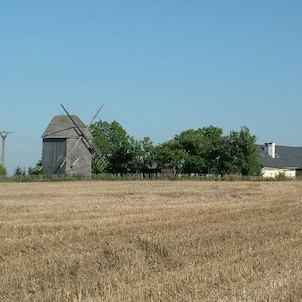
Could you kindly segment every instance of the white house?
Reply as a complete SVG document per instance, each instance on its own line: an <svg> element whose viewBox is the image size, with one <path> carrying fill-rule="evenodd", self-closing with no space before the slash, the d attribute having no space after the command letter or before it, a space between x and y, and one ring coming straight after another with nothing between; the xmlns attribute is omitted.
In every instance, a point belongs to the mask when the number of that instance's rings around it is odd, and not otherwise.
<svg viewBox="0 0 302 302"><path fill-rule="evenodd" d="M262 169L263 177L268 177L274 178L278 175L282 173L289 178L295 178L302 175L302 147L298 147L280 146L272 142L261 145L257 145L258 150L260 155L260 162L263 168Z"/></svg>

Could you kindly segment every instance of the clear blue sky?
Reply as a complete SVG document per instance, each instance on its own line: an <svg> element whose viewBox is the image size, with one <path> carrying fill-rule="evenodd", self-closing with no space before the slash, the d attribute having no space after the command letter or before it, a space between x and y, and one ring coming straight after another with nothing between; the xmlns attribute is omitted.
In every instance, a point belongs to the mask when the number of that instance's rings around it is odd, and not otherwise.
<svg viewBox="0 0 302 302"><path fill-rule="evenodd" d="M240 126L247 126L258 138L258 143L273 141L281 145L302 146L302 57L302 0L245 0L106 0L68 0L53 1L31 0L0 0L0 130L14 131L7 139L6 165L10 173L19 165L25 168L32 166L41 158L42 150L41 135L54 115L63 113L59 103L66 103L70 112L77 115L87 124L99 106L104 105L100 118L109 122L118 121L128 133L138 139L149 136L156 144L172 138L181 131L212 125L223 128L225 135L231 130L240 130Z"/></svg>

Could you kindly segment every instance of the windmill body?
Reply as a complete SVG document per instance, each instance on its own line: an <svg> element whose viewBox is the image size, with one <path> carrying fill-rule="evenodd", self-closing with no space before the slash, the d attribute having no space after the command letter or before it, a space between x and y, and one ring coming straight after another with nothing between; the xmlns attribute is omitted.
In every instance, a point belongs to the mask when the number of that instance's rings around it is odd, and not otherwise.
<svg viewBox="0 0 302 302"><path fill-rule="evenodd" d="M92 145L92 136L87 126L75 115L58 115L53 118L48 126L42 136L43 140L42 161L42 165L47 175L63 175L78 176L91 177L92 170L91 165L93 153L86 147Z"/></svg>

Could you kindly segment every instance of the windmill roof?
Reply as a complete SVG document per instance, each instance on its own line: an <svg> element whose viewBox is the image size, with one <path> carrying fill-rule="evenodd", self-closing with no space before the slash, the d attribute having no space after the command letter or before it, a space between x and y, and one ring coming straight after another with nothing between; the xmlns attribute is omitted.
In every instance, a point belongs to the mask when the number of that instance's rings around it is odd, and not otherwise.
<svg viewBox="0 0 302 302"><path fill-rule="evenodd" d="M58 115L53 117L53 118L47 127L42 136L42 138L77 138L79 137L79 133L77 131L76 127L72 121L73 120L80 130L83 132L87 139L92 139L92 135L87 127L81 120L78 116L74 115L71 115L71 119L68 115Z"/></svg>
<svg viewBox="0 0 302 302"><path fill-rule="evenodd" d="M259 159L261 164L265 167L288 168L302 168L302 147L296 147L284 146L276 145L275 148L275 158L273 158L265 151L265 147L262 145L257 145L257 148L261 157Z"/></svg>

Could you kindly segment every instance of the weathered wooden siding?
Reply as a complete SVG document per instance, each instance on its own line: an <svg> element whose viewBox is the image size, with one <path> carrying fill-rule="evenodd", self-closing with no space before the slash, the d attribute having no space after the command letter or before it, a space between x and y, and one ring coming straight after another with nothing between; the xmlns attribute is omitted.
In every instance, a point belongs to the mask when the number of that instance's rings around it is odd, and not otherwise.
<svg viewBox="0 0 302 302"><path fill-rule="evenodd" d="M86 125L76 116L70 116L60 115L54 117L50 123L42 136L43 140L42 163L43 166L47 175L65 174L68 175L73 176L77 175L87 177L91 177L92 169L91 165L92 155L82 141L79 141L80 132L84 133L87 140L92 144L92 135ZM74 123L77 125L80 131L77 130Z"/></svg>
<svg viewBox="0 0 302 302"><path fill-rule="evenodd" d="M44 137L43 141L42 158L42 165L44 169L46 174L50 175L57 174L63 174L64 172L64 166L61 170L60 167L61 163L63 162L66 156L66 139L60 138L53 138L49 139Z"/></svg>
<svg viewBox="0 0 302 302"><path fill-rule="evenodd" d="M78 140L79 139L68 139L67 142L67 149L68 151L66 161L66 174L72 176L78 176L91 177L92 171L91 163L92 157L91 153L89 151L85 146L81 140L75 147L74 147Z"/></svg>

